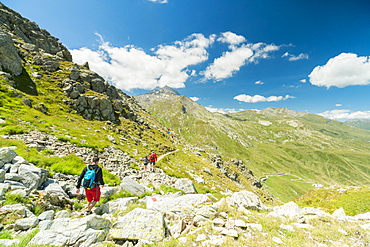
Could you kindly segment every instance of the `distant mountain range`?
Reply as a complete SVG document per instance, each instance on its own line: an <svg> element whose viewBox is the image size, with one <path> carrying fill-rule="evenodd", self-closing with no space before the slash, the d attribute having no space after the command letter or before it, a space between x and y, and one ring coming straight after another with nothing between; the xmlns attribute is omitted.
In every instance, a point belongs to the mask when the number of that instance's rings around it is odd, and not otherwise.
<svg viewBox="0 0 370 247"><path fill-rule="evenodd" d="M341 122L327 119L317 115L281 108L268 108L261 111L251 110L228 114L212 113L199 104L167 87L142 95L134 96L138 103L152 114L156 119L192 144L204 148L210 152L216 152L226 157L240 159L259 177L263 177L268 174L287 174L283 176L276 176L264 182L280 199L289 200L312 188L313 184L330 185L334 184L353 185L364 185L370 182L369 174L370 170L370 132L349 125Z"/></svg>
<svg viewBox="0 0 370 247"><path fill-rule="evenodd" d="M359 128L367 130L370 130L370 120L366 119L352 119L354 120L349 120L345 121L346 124Z"/></svg>

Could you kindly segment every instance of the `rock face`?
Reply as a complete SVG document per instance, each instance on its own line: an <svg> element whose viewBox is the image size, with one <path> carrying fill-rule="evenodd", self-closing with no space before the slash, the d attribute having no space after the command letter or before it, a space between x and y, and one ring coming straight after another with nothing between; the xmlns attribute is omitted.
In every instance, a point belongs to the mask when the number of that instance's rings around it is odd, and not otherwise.
<svg viewBox="0 0 370 247"><path fill-rule="evenodd" d="M132 241L134 240L138 241L139 240L160 241L165 238L165 227L164 216L162 213L151 210L137 208L132 211L121 218L115 223L109 233L109 239L120 240L128 240Z"/></svg>
<svg viewBox="0 0 370 247"><path fill-rule="evenodd" d="M21 59L18 54L13 41L9 35L0 28L0 69L5 69L10 71L15 75L20 75L22 71L22 63Z"/></svg>
<svg viewBox="0 0 370 247"><path fill-rule="evenodd" d="M253 193L249 191L243 191L232 193L234 194L226 199L229 204L234 205L239 207L243 207L247 209L261 210L265 210L264 206L258 197L258 196Z"/></svg>
<svg viewBox="0 0 370 247"><path fill-rule="evenodd" d="M72 61L72 57L70 53L66 47L54 37L50 35L50 33L43 29L40 29L38 25L34 22L32 22L27 19L22 17L21 15L5 6L4 4L0 3L0 28L5 32L12 36L13 39L16 44L19 43L23 46L21 47L28 52L36 52L42 50L46 53L57 56L68 61ZM19 42L18 39L20 39L24 42Z"/></svg>
<svg viewBox="0 0 370 247"><path fill-rule="evenodd" d="M140 106L135 101L133 98L127 95L110 84L97 74L80 66L76 66L70 69L71 73L68 79L64 80L60 85L66 96L72 100L72 104L77 113L89 120L95 119L100 120L118 121L119 117L123 117L142 124L145 121L136 113L142 110ZM103 95L100 96L94 96L85 94L89 89Z"/></svg>
<svg viewBox="0 0 370 247"><path fill-rule="evenodd" d="M102 242L105 238L108 232L108 230L112 225L110 221L95 215L91 215L87 217L74 219L66 218L59 218L54 220L49 224L45 224L43 229L39 232L34 237L29 244L32 245L42 245L65 246L82 246L87 247L93 244L98 242Z"/></svg>

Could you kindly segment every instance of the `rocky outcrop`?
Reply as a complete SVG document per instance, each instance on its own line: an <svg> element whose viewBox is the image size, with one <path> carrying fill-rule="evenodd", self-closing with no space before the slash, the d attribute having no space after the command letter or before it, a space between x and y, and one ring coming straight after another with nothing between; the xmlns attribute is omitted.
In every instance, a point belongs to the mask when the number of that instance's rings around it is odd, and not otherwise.
<svg viewBox="0 0 370 247"><path fill-rule="evenodd" d="M225 160L218 154L211 154L210 153L209 158L212 162L212 164L216 167L226 176L230 179L238 183L242 182L241 181L240 177L246 178L252 186L254 186L257 188L262 188L261 180L254 176L253 172L248 167L243 164L243 161L235 159L231 159Z"/></svg>
<svg viewBox="0 0 370 247"><path fill-rule="evenodd" d="M7 70L11 72L15 75L20 75L22 71L22 61L17 52L17 50L11 37L5 32L0 28L0 69L3 70Z"/></svg>
<svg viewBox="0 0 370 247"><path fill-rule="evenodd" d="M7 7L4 4L0 3L0 28L11 36L15 43L20 45L23 51L19 51L22 55L26 55L23 53L36 52L41 50L49 54L54 55L60 58L68 61L72 61L72 57L70 53L66 47L56 38L50 35L50 33L45 30L40 28L36 23L22 17L21 15Z"/></svg>
<svg viewBox="0 0 370 247"><path fill-rule="evenodd" d="M73 107L80 115L89 120L95 119L100 120L119 121L120 117L126 118L143 125L145 121L136 113L143 110L135 101L135 100L104 80L104 79L94 72L86 69L80 66L75 66L70 69L71 73L68 79L64 80L60 85L64 91L65 95L71 99ZM88 91L93 91L100 94L91 95Z"/></svg>
<svg viewBox="0 0 370 247"><path fill-rule="evenodd" d="M29 243L31 245L42 245L65 246L75 246L88 247L95 243L104 241L109 230L112 225L112 223L108 220L96 215L91 215L87 217L71 219L72 218L58 218L54 220L46 221L40 227L41 229Z"/></svg>
<svg viewBox="0 0 370 247"><path fill-rule="evenodd" d="M137 208L127 214L124 217L120 217L109 232L108 240L113 240L117 242L122 241L128 241L133 242L141 240L145 240L154 242L162 241L166 236L166 227L165 223L164 216L161 212L139 208Z"/></svg>

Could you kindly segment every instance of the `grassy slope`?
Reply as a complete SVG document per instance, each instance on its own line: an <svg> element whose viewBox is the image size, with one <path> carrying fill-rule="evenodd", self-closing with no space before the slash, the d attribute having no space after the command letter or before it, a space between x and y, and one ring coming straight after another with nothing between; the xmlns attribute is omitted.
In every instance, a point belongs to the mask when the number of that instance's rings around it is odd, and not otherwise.
<svg viewBox="0 0 370 247"><path fill-rule="evenodd" d="M304 195L296 199L295 202L301 207L307 207L305 206L320 208L324 210L329 213L332 213L339 208L343 208L346 214L352 216L363 213L370 212L370 189L367 187L348 187L344 189L339 189L338 187L336 188L316 189L311 191Z"/></svg>
<svg viewBox="0 0 370 247"><path fill-rule="evenodd" d="M269 109L261 112L247 111L226 115L206 113L204 108L190 100L186 101L183 96L175 96L166 99L162 98L155 98L147 108L154 116L165 125L181 135L189 142L224 156L240 159L258 176L262 177L266 174L288 173L301 178L303 182L316 183L327 185L335 184L352 185L365 185L370 183L370 179L367 175L370 171L370 132L353 127L336 121L332 121L316 115L302 113L281 109ZM306 183L288 182L286 177L276 177L266 181L266 185L272 190L276 196L284 201L288 201L301 195L313 187ZM258 122L262 120L272 122L268 127Z"/></svg>
<svg viewBox="0 0 370 247"><path fill-rule="evenodd" d="M370 130L370 120L368 119L355 119L351 120L345 121L345 124L347 124L361 129Z"/></svg>
<svg viewBox="0 0 370 247"><path fill-rule="evenodd" d="M181 150L165 157L158 165L169 174L178 177L192 178L192 173L205 178L205 184L195 183L197 190L203 193L209 192L219 196L219 192L229 189L234 191L240 189L235 182L228 179L217 169L208 162L204 158L186 150L186 143L179 143L175 145L165 133L165 128L158 123L154 118L144 111L139 113L151 125L156 125L160 128L151 128L146 125L140 125L127 119L120 118L122 124L118 125L107 124L105 121L87 120L76 114L71 107L63 102L68 99L64 94L58 84L69 76L69 67L74 65L69 62L61 62L61 69L53 73L47 73L41 70L39 66L32 66L34 70L43 74L43 78L30 80L30 67L25 67L24 72L21 76L15 77L14 81L19 85L17 90L10 86L4 79L0 78L0 118L6 121L0 124L0 135L5 135L30 132L36 130L57 136L60 141L66 141L81 146L89 147L101 150L108 146L113 146L129 154L140 162L141 158L154 150L159 155L177 149ZM23 142L0 138L0 147L9 146L18 146L17 153L36 165L53 171L69 174L79 174L84 164L80 158L74 155L66 157L54 157L51 150L46 150L39 152L35 149L29 149ZM119 183L116 177L105 171L107 180L110 184ZM32 103L32 107L28 107L22 101L28 98ZM213 177L202 170L206 166L212 171ZM108 135L113 136L118 144L114 144L108 140ZM41 113L41 103L48 109L46 114ZM189 124L189 130L192 123L187 118L183 121ZM88 91L87 94L100 95L96 92ZM249 183L242 181L249 189ZM190 132L184 134L189 136ZM198 120L193 119L196 123Z"/></svg>
<svg viewBox="0 0 370 247"><path fill-rule="evenodd" d="M15 83L18 85L16 89L8 85L6 81L0 78L0 118L6 121L0 124L0 134L5 135L21 133L26 133L33 130L36 130L57 136L59 140L70 142L79 146L91 147L100 150L108 146L114 146L130 154L135 158L139 159L145 155L149 154L150 150L154 150L159 154L169 149L175 149L170 140L163 135L159 130L135 123L127 119L121 119L121 125L109 125L105 122L101 121L89 121L76 114L63 100L69 100L65 96L58 84L68 77L69 73L68 68L74 65L69 62L61 62L61 69L53 73L47 73L41 70L39 66L33 66L33 70L43 73L43 78L30 80L30 67L25 67L22 75L14 78ZM17 153L25 157L30 161L38 165L60 172L76 174L80 172L81 165L84 166L82 160L72 162L71 166L75 165L78 169L68 169L62 170L58 169L56 164L67 161L60 158L48 157L47 153L40 154L35 150L30 150L21 142L12 141L1 138L1 147L5 146L14 145L18 147ZM32 107L26 106L22 101L27 98L32 102ZM114 144L108 140L108 135L113 136L118 144ZM40 111L42 103L48 110L45 114ZM135 141L132 137L137 138L142 140L142 142ZM144 112L140 112L145 117L151 118ZM118 181L113 177L112 183ZM126 141L122 141L121 137L125 137ZM153 120L152 124L159 124ZM90 93L98 94L95 92L87 92Z"/></svg>

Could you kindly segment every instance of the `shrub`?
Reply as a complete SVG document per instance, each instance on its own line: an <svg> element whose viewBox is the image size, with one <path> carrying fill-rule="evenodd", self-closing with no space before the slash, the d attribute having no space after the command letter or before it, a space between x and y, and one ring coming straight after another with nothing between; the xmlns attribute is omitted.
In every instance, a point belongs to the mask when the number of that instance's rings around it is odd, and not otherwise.
<svg viewBox="0 0 370 247"><path fill-rule="evenodd" d="M9 125L5 126L2 130L1 128L0 133L7 135L20 134L27 133L27 132L23 127L16 125Z"/></svg>
<svg viewBox="0 0 370 247"><path fill-rule="evenodd" d="M18 194L13 194L7 193L5 196L5 202L4 200L3 205L20 204L26 204L30 202L30 200L29 199L22 196Z"/></svg>
<svg viewBox="0 0 370 247"><path fill-rule="evenodd" d="M70 142L71 140L71 138L67 136L57 136L57 138L59 141L66 142Z"/></svg>
<svg viewBox="0 0 370 247"><path fill-rule="evenodd" d="M50 149L44 149L44 151L43 149L41 153L45 154L46 155L53 155L54 154L54 150Z"/></svg>
<svg viewBox="0 0 370 247"><path fill-rule="evenodd" d="M12 235L10 231L8 230L4 230L0 232L0 239L12 239Z"/></svg>
<svg viewBox="0 0 370 247"><path fill-rule="evenodd" d="M82 171L86 165L83 160L79 157L73 154L69 154L71 155L64 157L57 162L51 165L52 170L60 173L67 174L79 175Z"/></svg>
<svg viewBox="0 0 370 247"><path fill-rule="evenodd" d="M162 184L161 186L160 184L160 190L164 192L165 193L171 193L182 192L182 194L186 194L183 191L173 187L167 186Z"/></svg>

